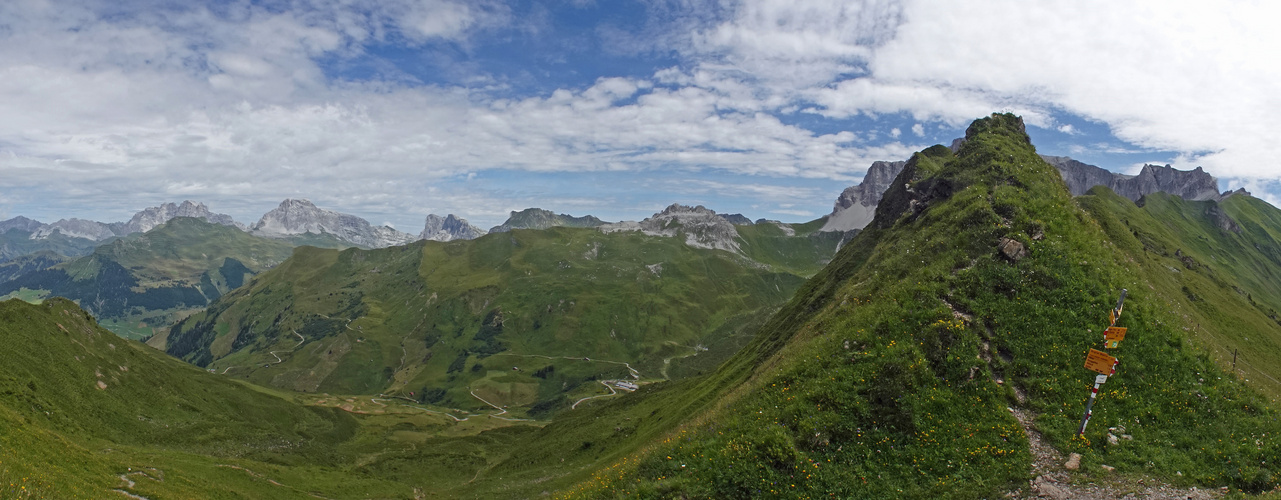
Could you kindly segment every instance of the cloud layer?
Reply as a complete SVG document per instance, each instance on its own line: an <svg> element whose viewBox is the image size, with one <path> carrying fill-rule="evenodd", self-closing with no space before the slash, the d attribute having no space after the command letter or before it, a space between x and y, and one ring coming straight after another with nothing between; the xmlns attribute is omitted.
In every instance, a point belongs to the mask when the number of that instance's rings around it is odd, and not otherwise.
<svg viewBox="0 0 1281 500"><path fill-rule="evenodd" d="M630 62L627 75L581 63L568 69L597 76L592 84L524 94L509 85L512 77L477 56L494 40L556 37L567 28L551 8L543 17L525 15L502 3L448 0L379 2L374 9L339 0L169 6L146 3L61 3L25 0L0 4L0 8L0 212L112 219L163 201L193 198L248 220L286 196L309 197L321 204L412 229L426 212L457 212L483 225L499 223L508 210L560 202L593 213L692 196L760 209L756 216L823 214L841 188L856 181L871 160L903 158L926 143L928 131L955 128L997 109L1021 113L1030 124L1070 136L1079 133L1066 119L1104 123L1118 139L1138 149L1164 153L1183 169L1198 165L1241 186L1276 186L1280 109L1274 89L1281 76L1268 51L1281 44L1270 24L1281 12L1273 3L1159 5L1137 2L1021 2L998 0L958 5L908 1L758 1L701 6L653 3L634 29L645 41L602 19L592 30L603 54ZM657 191L642 196L575 185L576 175L635 182ZM565 186L532 192L502 181L554 173ZM585 4L563 7L600 14L604 6ZM665 62L637 71L637 58ZM433 82L424 71L449 72L449 78ZM535 56L573 60L575 51ZM414 69L405 60L428 61L428 70ZM798 193L817 198L801 202L785 199ZM334 69L364 67L356 76Z"/></svg>

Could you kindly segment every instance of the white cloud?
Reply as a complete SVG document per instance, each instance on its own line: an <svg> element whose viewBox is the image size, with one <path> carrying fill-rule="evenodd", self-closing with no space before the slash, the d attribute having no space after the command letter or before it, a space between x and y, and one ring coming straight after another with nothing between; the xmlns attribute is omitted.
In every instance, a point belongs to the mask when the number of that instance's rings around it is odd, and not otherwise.
<svg viewBox="0 0 1281 500"><path fill-rule="evenodd" d="M902 133L902 131L898 128L892 128L890 133L891 137L896 139L900 137Z"/></svg>
<svg viewBox="0 0 1281 500"><path fill-rule="evenodd" d="M924 128L921 123L917 123L912 126L911 130L912 130L913 134L919 137L924 137Z"/></svg>

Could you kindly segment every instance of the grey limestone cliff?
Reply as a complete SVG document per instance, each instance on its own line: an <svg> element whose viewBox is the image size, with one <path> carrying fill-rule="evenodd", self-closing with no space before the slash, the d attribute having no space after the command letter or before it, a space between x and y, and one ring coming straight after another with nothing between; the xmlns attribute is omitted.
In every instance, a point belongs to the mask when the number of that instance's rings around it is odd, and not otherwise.
<svg viewBox="0 0 1281 500"><path fill-rule="evenodd" d="M431 214L426 217L424 229L419 235L420 239L444 242L456 240L469 240L477 238L486 234L483 230L470 224L466 220L450 214L443 218L435 214Z"/></svg>
<svg viewBox="0 0 1281 500"><path fill-rule="evenodd" d="M373 226L366 220L356 216L318 208L308 200L286 199L276 208L268 212L250 228L251 233L259 236L279 238L309 233L318 234L328 234L348 243L369 248L380 248L405 244L418 240L417 236L399 231L387 226Z"/></svg>
<svg viewBox="0 0 1281 500"><path fill-rule="evenodd" d="M860 184L846 188L837 198L832 212L820 231L846 231L863 228L872 220L877 205L885 192L904 167L905 161L877 161L870 166Z"/></svg>
<svg viewBox="0 0 1281 500"><path fill-rule="evenodd" d="M639 231L649 235L671 237L683 236L687 245L698 248L717 249L739 253L740 249L738 232L733 223L720 216L713 211L700 205L693 207L677 204L672 204L662 211L640 222L627 221L599 226L603 232L630 231Z"/></svg>
<svg viewBox="0 0 1281 500"><path fill-rule="evenodd" d="M1134 176L1115 173L1065 157L1042 155L1045 161L1059 169L1061 174L1073 196L1082 195L1096 185L1103 185L1120 195L1135 201L1148 194L1162 192L1197 201L1208 200L1220 200L1228 194L1219 192L1217 179L1199 167L1189 171L1177 170L1170 166L1144 165L1138 175Z"/></svg>
<svg viewBox="0 0 1281 500"><path fill-rule="evenodd" d="M188 200L180 204L166 203L156 207L149 207L135 214L129 222L125 223L125 229L128 234L139 232L146 232L176 217L189 217L202 219L211 223L234 227L242 230L246 230L245 226L233 220L231 216L212 212L202 203L195 203Z"/></svg>

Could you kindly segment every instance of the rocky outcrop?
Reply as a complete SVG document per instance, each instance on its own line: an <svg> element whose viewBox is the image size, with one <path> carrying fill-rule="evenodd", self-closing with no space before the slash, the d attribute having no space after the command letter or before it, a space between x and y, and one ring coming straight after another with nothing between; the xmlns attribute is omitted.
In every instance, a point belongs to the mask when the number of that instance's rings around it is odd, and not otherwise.
<svg viewBox="0 0 1281 500"><path fill-rule="evenodd" d="M388 226L373 226L366 220L356 216L318 208L308 200L286 199L276 208L267 213L250 228L251 233L259 236L279 238L309 233L318 234L328 234L354 245L371 248L380 248L405 244L418 240L415 235L398 231Z"/></svg>
<svg viewBox="0 0 1281 500"><path fill-rule="evenodd" d="M18 216L11 219L0 221L0 233L4 233L12 229L17 229L26 232L35 232L46 225L38 221L27 218L23 216Z"/></svg>
<svg viewBox="0 0 1281 500"><path fill-rule="evenodd" d="M846 188L837 199L832 212L820 231L846 231L865 228L874 216L876 208L883 195L903 169L906 162L902 161L891 162L877 161L870 166L860 184Z"/></svg>
<svg viewBox="0 0 1281 500"><path fill-rule="evenodd" d="M556 214L547 210L536 208L529 208L519 212L511 211L508 220L501 225L491 228L488 232L493 233L505 232L515 229L547 229L553 227L598 227L607 223L591 215L576 217L565 214Z"/></svg>
<svg viewBox="0 0 1281 500"><path fill-rule="evenodd" d="M711 210L700 205L693 207L677 204L673 204L662 211L640 222L627 221L599 226L600 230L607 233L621 231L639 231L652 236L674 237L683 236L688 246L699 248L724 250L739 253L740 249L737 230L734 225Z"/></svg>
<svg viewBox="0 0 1281 500"><path fill-rule="evenodd" d="M129 222L125 223L125 230L127 234L149 231L154 228L163 224L176 217L188 217L202 219L211 223L234 227L242 230L246 230L245 226L233 220L231 216L212 212L202 203L195 203L188 200L180 204L166 203L156 207L147 208L135 214Z"/></svg>
<svg viewBox="0 0 1281 500"><path fill-rule="evenodd" d="M424 229L419 235L419 239L444 242L456 240L469 240L477 238L486 234L483 230L470 224L466 220L450 214L443 218L435 214L431 214L426 217Z"/></svg>
<svg viewBox="0 0 1281 500"><path fill-rule="evenodd" d="M105 223L75 218L70 219L63 219L40 228L31 235L31 239L46 239L56 232L68 237L88 239L94 241L100 241L119 236L125 235L124 223Z"/></svg>
<svg viewBox="0 0 1281 500"><path fill-rule="evenodd" d="M1144 165L1139 174L1135 176L1114 173L1096 166L1090 165L1065 157L1042 155L1045 161L1058 169L1073 196L1082 195L1094 186L1101 185L1105 186L1122 196L1137 201L1145 195L1157 192L1163 192L1194 201L1213 200L1217 201L1227 196L1218 190L1218 181L1200 167L1189 171L1176 170L1170 166Z"/></svg>

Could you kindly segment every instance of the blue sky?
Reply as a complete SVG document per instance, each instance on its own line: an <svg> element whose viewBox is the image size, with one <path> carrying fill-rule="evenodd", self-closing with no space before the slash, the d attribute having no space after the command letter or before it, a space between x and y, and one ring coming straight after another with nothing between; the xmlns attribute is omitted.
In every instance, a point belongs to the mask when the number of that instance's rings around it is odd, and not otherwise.
<svg viewBox="0 0 1281 500"><path fill-rule="evenodd" d="M249 224L287 197L307 198L323 206L417 233L426 214L457 214L484 228L502 223L508 212L532 206L613 220L643 218L671 203L702 204L721 212L798 222L826 215L842 188L857 183L872 160L903 160L913 151L960 136L969 121L997 110L1021 114L1040 153L1068 156L1118 172L1135 173L1144 162L1206 169L1220 178L1222 190L1243 186L1276 205L1281 189L1276 138L1281 132L1273 50L1281 42L1268 20L1281 18L1277 4L1244 2L1219 5L1173 2L1029 2L993 0L955 5L913 1L457 1L449 0L196 2L15 0L0 4L0 220L20 214L48 222L67 217L119 221L148 206L191 198Z"/></svg>

